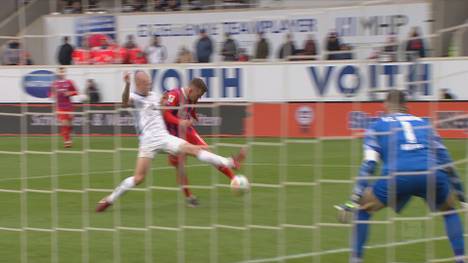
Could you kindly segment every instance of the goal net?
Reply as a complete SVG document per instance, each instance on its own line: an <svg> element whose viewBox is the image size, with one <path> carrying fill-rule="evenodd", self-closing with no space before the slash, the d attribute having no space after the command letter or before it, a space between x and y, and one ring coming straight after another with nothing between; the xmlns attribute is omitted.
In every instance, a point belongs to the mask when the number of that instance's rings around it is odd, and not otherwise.
<svg viewBox="0 0 468 263"><path fill-rule="evenodd" d="M465 58L447 59L420 59L408 62L382 62L362 58L348 61L310 61L311 57L292 57L293 61L197 64L137 65L81 65L67 67L67 78L73 80L83 95L88 78L94 80L105 96L104 103L89 103L86 97L77 96L73 111L73 147L64 149L53 101L47 99L47 92L56 70L56 66L19 66L0 69L0 78L6 90L0 105L0 203L0 228L1 258L9 262L347 262L350 257L355 221L349 224L338 223L334 206L347 200L354 186L362 159L362 140L365 129L385 110L381 101L388 89L406 90L410 96L409 112L431 120L447 146L465 186L468 167L467 112L463 82L468 74L468 63ZM94 211L97 202L112 191L123 179L133 174L138 150L131 110L120 108L123 73L142 69L152 77L153 91L187 85L189 79L198 76L208 82L211 93L196 106L199 118L195 127L210 146L211 151L227 157L245 146L249 149L248 157L239 173L245 175L251 183L251 191L243 196L232 195L227 178L212 167L189 158L185 166L190 182L188 186L201 203L197 208L190 208L177 182L174 167L169 164L165 154L157 154L150 172L142 184L132 189L103 214ZM442 220L443 212L431 211L422 200L415 197L399 215L389 208L379 212L369 222L371 229L364 262L450 262L454 260ZM439 101L439 91L448 87L461 98L455 101ZM356 54L369 54L372 47L358 44ZM463 217L464 224L468 223L462 209L456 209ZM378 171L371 182L381 178Z"/></svg>

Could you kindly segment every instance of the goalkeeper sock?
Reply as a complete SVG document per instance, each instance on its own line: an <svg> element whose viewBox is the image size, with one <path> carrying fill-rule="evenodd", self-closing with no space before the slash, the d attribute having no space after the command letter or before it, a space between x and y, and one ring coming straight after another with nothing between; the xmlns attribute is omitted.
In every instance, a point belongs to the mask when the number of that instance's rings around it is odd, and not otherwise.
<svg viewBox="0 0 468 263"><path fill-rule="evenodd" d="M123 194L130 189L135 186L135 184L133 176L129 177L128 177L122 181L118 187L116 188L115 189L107 199L108 202L110 203L114 203L116 199L120 197Z"/></svg>
<svg viewBox="0 0 468 263"><path fill-rule="evenodd" d="M221 166L217 168L219 169L218 170L224 174L231 180L235 177L234 173L231 169L226 166Z"/></svg>
<svg viewBox="0 0 468 263"><path fill-rule="evenodd" d="M229 159L212 153L205 150L200 150L197 155L197 159L203 162L209 163L213 165L218 167L222 166L226 166L230 167L234 165L232 159Z"/></svg>
<svg viewBox="0 0 468 263"><path fill-rule="evenodd" d="M356 262L360 259L362 259L363 253L363 247L367 240L369 224L366 222L362 222L364 223L356 223L355 229L353 237L353 257ZM367 212L363 210L359 210L357 213L356 217L358 221L369 221L371 215Z"/></svg>
<svg viewBox="0 0 468 263"><path fill-rule="evenodd" d="M444 216L446 231L448 238L450 241L452 249L456 258L461 258L460 260L456 260L456 262L464 262L463 258L464 254L464 246L463 229L462 224L460 218L458 214L454 213L455 214L449 214Z"/></svg>

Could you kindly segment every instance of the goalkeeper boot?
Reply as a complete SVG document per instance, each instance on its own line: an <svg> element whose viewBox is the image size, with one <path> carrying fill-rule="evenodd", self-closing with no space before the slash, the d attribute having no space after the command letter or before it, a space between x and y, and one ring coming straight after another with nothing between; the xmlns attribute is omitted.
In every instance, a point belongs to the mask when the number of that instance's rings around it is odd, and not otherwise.
<svg viewBox="0 0 468 263"><path fill-rule="evenodd" d="M72 142L70 139L69 141L65 141L64 144L64 148L71 148L72 146Z"/></svg>

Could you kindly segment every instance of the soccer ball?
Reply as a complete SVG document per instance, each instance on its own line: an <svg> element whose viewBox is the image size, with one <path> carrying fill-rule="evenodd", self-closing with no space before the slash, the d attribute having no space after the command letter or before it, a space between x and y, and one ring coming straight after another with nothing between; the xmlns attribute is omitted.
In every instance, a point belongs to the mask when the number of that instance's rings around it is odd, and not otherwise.
<svg viewBox="0 0 468 263"><path fill-rule="evenodd" d="M231 181L230 186L233 193L237 195L242 195L245 193L249 192L250 188L250 185L248 180L245 176L241 175L236 175Z"/></svg>

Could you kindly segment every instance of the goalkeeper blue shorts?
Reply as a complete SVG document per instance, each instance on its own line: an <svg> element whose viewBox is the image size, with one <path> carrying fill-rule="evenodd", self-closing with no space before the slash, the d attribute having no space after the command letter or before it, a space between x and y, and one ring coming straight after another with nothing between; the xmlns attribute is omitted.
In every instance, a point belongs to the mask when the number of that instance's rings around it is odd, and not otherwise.
<svg viewBox="0 0 468 263"><path fill-rule="evenodd" d="M450 184L448 176L445 172L438 170L435 175L405 175L395 176L394 178L382 179L377 180L373 186L373 193L382 203L395 209L396 212L400 212L408 202L412 196L420 197L425 199L429 206L433 211L440 207L447 199L450 193Z"/></svg>

